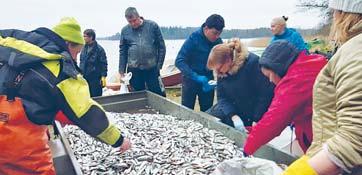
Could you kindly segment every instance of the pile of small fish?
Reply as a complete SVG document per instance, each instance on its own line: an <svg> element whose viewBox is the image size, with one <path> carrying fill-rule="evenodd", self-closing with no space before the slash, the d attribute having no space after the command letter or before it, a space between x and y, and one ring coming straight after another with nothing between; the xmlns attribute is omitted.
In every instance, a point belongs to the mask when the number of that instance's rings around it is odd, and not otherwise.
<svg viewBox="0 0 362 175"><path fill-rule="evenodd" d="M71 147L80 166L84 174L129 174L133 175L164 174L175 174L179 175L186 174L209 174L215 169L218 164L224 160L242 156L241 149L236 146L233 141L227 138L221 133L217 131L205 128L199 123L189 120L181 120L169 115L155 114L149 114L107 113L108 116L124 134L124 136L131 139L132 148L124 153L120 153L118 148L113 148L91 137L77 127L78 126L68 125L63 128Z"/></svg>

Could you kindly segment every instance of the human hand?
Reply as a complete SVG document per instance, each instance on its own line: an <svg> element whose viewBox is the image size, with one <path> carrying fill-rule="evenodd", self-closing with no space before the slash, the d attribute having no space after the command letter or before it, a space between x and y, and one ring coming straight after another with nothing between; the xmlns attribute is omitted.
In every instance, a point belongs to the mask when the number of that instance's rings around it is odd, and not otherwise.
<svg viewBox="0 0 362 175"><path fill-rule="evenodd" d="M124 138L122 145L120 147L120 152L123 153L131 148L131 143L129 139L128 138Z"/></svg>

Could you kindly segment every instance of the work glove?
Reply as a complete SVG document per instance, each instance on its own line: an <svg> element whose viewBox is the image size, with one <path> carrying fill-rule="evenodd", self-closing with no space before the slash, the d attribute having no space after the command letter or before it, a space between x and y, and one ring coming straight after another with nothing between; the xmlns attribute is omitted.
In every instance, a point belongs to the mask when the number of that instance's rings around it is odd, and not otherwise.
<svg viewBox="0 0 362 175"><path fill-rule="evenodd" d="M244 133L245 131L246 133L245 127L243 122L240 118L239 116L235 115L232 117L232 119L235 129L239 130L239 131Z"/></svg>
<svg viewBox="0 0 362 175"><path fill-rule="evenodd" d="M281 175L318 175L316 171L309 165L308 161L309 157L305 156L302 156L302 157L290 165Z"/></svg>
<svg viewBox="0 0 362 175"><path fill-rule="evenodd" d="M128 138L124 138L122 145L120 147L120 152L122 153L130 149L131 147L131 143L129 139Z"/></svg>
<svg viewBox="0 0 362 175"><path fill-rule="evenodd" d="M194 80L203 85L206 84L208 84L208 78L206 76L198 75L196 76L195 76Z"/></svg>
<svg viewBox="0 0 362 175"><path fill-rule="evenodd" d="M102 88L106 87L106 77L104 76L101 77L101 82Z"/></svg>
<svg viewBox="0 0 362 175"><path fill-rule="evenodd" d="M215 85L211 85L207 82L209 81L207 77L206 76L198 75L192 78L194 79L194 80L202 85L202 91L204 92L208 92L212 90L217 86Z"/></svg>

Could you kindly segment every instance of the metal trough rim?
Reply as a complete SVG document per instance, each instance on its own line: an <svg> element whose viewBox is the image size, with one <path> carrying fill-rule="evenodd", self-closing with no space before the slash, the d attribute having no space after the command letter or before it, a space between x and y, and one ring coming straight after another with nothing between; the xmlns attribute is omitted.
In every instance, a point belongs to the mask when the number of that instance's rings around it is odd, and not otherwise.
<svg viewBox="0 0 362 175"><path fill-rule="evenodd" d="M60 137L61 141L63 144L65 150L67 154L68 155L74 170L76 174L77 175L83 175L83 174L81 170L79 164L76 159L72 149L71 148L66 136L62 128L61 124L57 121L55 121L54 126L57 133ZM63 167L66 168L68 167Z"/></svg>

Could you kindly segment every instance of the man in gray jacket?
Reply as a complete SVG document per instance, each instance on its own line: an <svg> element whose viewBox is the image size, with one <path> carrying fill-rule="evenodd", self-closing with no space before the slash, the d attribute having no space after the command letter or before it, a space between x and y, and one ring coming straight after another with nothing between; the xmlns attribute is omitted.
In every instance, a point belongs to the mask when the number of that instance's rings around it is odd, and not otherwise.
<svg viewBox="0 0 362 175"><path fill-rule="evenodd" d="M160 77L160 70L162 67L164 61L166 50L165 45L159 26L154 21L146 20L138 14L137 10L133 7L128 7L125 12L125 17L129 24L123 27L121 34L120 45L119 72L122 79L127 69L133 75L130 81L132 88L136 91L145 90L147 85L147 89L162 96L166 96L161 78Z"/></svg>

